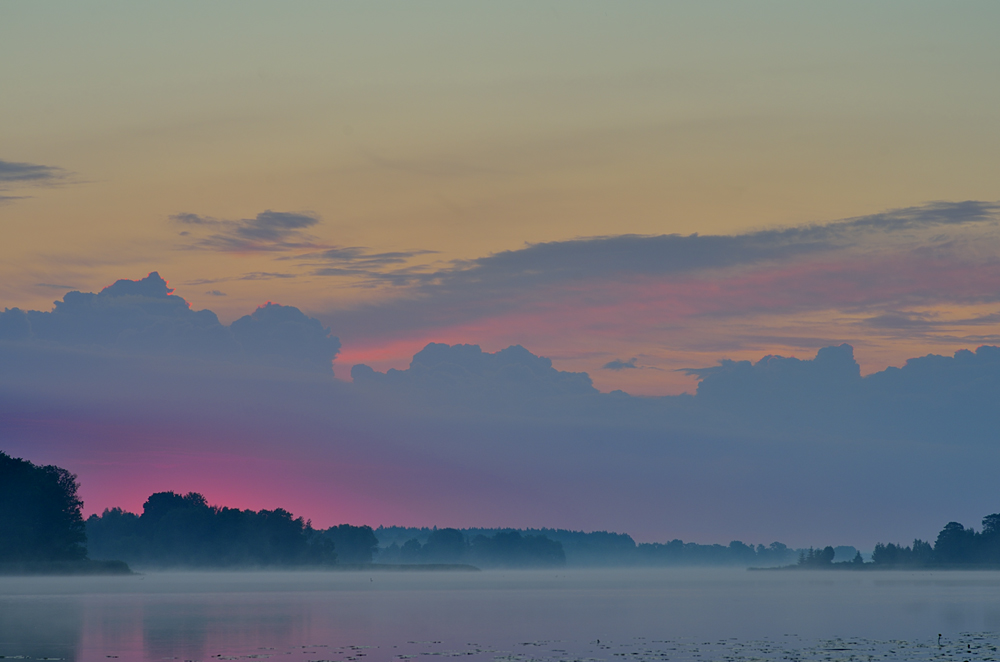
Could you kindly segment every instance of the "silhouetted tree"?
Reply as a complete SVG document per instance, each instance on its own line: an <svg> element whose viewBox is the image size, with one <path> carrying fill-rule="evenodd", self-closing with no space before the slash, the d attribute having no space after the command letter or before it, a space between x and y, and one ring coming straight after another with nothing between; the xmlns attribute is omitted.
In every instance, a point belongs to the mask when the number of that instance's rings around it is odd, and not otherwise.
<svg viewBox="0 0 1000 662"><path fill-rule="evenodd" d="M937 562L945 564L964 564L976 561L974 550L976 539L974 529L965 529L963 525L957 522L949 522L939 534L934 546L934 554Z"/></svg>
<svg viewBox="0 0 1000 662"><path fill-rule="evenodd" d="M629 535L603 531L587 532L543 528L517 530L522 537L539 536L560 544L568 566L606 566L645 565L649 566L696 565L780 566L794 564L799 552L779 542L754 547L739 541L731 541L729 545L686 543L680 540L673 540L667 543L637 543ZM425 553L420 541L428 541L435 530L428 528L400 527L379 527L375 532L382 546L377 557L380 563L412 563L433 561ZM468 528L460 530L471 546L476 546L479 535L491 539L499 533L510 533L511 529ZM837 548L836 554L849 558L857 552L854 548ZM470 556L470 562L479 565L485 563ZM408 549L404 552L403 547L411 540Z"/></svg>
<svg viewBox="0 0 1000 662"><path fill-rule="evenodd" d="M473 564L486 567L556 567L565 565L566 560L563 545L544 536L527 535L523 537L519 531L503 531L489 537L480 534L472 540L469 546L469 558Z"/></svg>
<svg viewBox="0 0 1000 662"><path fill-rule="evenodd" d="M919 539L915 539L912 548L912 558L914 563L918 565L932 565L935 561L935 555L933 547L928 543Z"/></svg>
<svg viewBox="0 0 1000 662"><path fill-rule="evenodd" d="M137 517L120 509L106 510L99 516L91 516L86 523L96 548L103 555L114 556L139 565L198 567L230 567L331 564L336 561L334 543L314 530L309 523L282 509L256 511L210 506L200 493L181 495L169 491L152 494L144 505L142 515Z"/></svg>
<svg viewBox="0 0 1000 662"><path fill-rule="evenodd" d="M982 522L982 531L978 536L978 553L980 558L980 562L992 565L1000 565L1000 514L993 514L985 516Z"/></svg>
<svg viewBox="0 0 1000 662"><path fill-rule="evenodd" d="M14 458L0 451L0 562L38 562L80 560L87 556L85 527L81 513L82 501L77 494L78 486L75 475L57 466L38 466L26 460Z"/></svg>
<svg viewBox="0 0 1000 662"><path fill-rule="evenodd" d="M140 532L139 517L120 508L104 509L101 516L91 515L86 524L87 528L89 557L96 559L136 559L142 556L144 543Z"/></svg>
<svg viewBox="0 0 1000 662"><path fill-rule="evenodd" d="M370 564L378 547L378 540L370 526L354 526L347 524L342 524L325 530L320 533L333 543L339 563L354 564Z"/></svg>
<svg viewBox="0 0 1000 662"><path fill-rule="evenodd" d="M432 562L443 563L457 563L462 560L467 548L464 536L461 531L453 528L442 528L432 532L422 550L425 557Z"/></svg>
<svg viewBox="0 0 1000 662"><path fill-rule="evenodd" d="M415 563L420 562L423 557L423 547L417 539L413 538L404 543L400 550L400 561L404 563Z"/></svg>
<svg viewBox="0 0 1000 662"><path fill-rule="evenodd" d="M804 554L800 556L798 565L804 567L812 568L831 567L836 552L832 546L828 546L820 550L815 550L811 548Z"/></svg>
<svg viewBox="0 0 1000 662"><path fill-rule="evenodd" d="M916 539L913 543L912 547L893 544L894 543L885 544L879 543L875 546L872 559L874 564L881 566L927 566L935 563L935 553L929 543Z"/></svg>

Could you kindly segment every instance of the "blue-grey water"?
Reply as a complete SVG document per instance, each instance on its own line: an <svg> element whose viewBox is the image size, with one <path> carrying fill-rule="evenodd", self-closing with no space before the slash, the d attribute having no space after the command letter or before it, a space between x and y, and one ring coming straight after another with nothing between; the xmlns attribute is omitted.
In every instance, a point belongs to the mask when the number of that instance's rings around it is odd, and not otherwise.
<svg viewBox="0 0 1000 662"><path fill-rule="evenodd" d="M750 572L742 570L647 570L490 571L478 573L362 573L358 572L158 573L109 578L0 577L0 658L79 660L190 660L251 659L367 662L459 657L477 661L523 661L604 660L611 662L682 660L1000 660L1000 572Z"/></svg>

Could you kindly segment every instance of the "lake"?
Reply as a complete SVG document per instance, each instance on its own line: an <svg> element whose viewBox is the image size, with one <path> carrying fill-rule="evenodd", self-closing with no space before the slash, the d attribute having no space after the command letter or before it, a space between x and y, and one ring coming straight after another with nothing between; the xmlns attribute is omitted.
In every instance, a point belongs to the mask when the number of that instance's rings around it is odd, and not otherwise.
<svg viewBox="0 0 1000 662"><path fill-rule="evenodd" d="M294 572L152 573L122 577L0 577L0 657L92 661L254 659L365 662L451 657L512 662L579 660L637 662L672 660L741 660L1000 659L1000 572L927 572L752 572L734 569L591 570L448 572Z"/></svg>

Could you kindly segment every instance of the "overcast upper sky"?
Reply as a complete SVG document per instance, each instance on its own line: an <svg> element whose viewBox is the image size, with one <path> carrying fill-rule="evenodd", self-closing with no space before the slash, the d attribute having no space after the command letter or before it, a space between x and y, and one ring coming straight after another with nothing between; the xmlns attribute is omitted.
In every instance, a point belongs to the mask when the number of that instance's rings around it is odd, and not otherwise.
<svg viewBox="0 0 1000 662"><path fill-rule="evenodd" d="M704 369L752 365L771 355L812 359L821 348L849 345L862 383L882 384L911 358L1000 345L1000 92L996 2L938 3L909 1L880 3L444 2L421 3L5 3L0 11L0 309L19 309L0 318L4 388L44 412L43 434L8 400L0 444L25 453L93 399L103 426L126 414L74 380L104 356L107 393L124 393L140 412L148 409L134 385L148 370L182 393L188 362L221 361L228 371L260 380L260 393L241 383L217 409L184 400L199 426L184 439L209 439L241 462L273 456L233 451L240 406L251 408L291 373L322 382L323 393L293 425L297 460L308 463L310 448L330 461L328 401L355 398L393 410L391 432L353 419L338 443L361 477L395 476L396 459L426 452L427 479L448 475L497 490L477 502L485 524L499 524L518 509L497 506L515 492L532 504L539 477L501 471L499 428L475 431L483 408L453 389L432 423L370 455L363 441L402 435L412 403L400 393L427 387L405 371L428 344L470 345L514 363L511 345L550 361L561 388L588 386L583 398L620 390L636 396L677 396L739 374ZM709 436L732 443L744 433L705 427L712 418L688 412L678 418L691 434L673 456L694 475L722 477L694 440ZM406 511L390 490L369 492L355 485L358 505L343 518L377 517L381 523L447 523ZM552 482L578 487L614 454L595 431L577 473ZM420 449L440 432L440 439L483 434L481 456ZM591 520L554 507L536 525L614 526L592 503ZM659 409L640 415L635 440L680 434ZM949 400L939 421L904 428L918 436L969 414ZM690 521L689 533L713 535L711 512L705 504ZM601 406L603 430L620 429L627 411ZM73 445L76 460L114 466L110 457ZM607 494L636 467L623 458ZM662 452L637 440L629 458ZM567 422L573 415L554 405L544 416ZM506 379L510 372L483 368L486 382ZM498 472L497 483L473 478L490 466ZM176 436L156 452L182 452ZM426 506L449 512L442 494ZM685 399L649 400L669 409ZM743 449L750 467L765 457ZM141 437L149 421L127 423ZM59 453L39 450L37 457L56 462ZM785 477L817 460L783 468ZM541 438L550 421L523 438ZM453 517L476 525L472 511Z"/></svg>

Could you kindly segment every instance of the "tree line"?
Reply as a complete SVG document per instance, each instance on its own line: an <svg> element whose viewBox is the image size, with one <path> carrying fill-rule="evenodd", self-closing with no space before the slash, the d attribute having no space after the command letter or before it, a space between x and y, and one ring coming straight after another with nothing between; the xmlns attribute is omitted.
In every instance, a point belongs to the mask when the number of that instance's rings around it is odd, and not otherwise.
<svg viewBox="0 0 1000 662"><path fill-rule="evenodd" d="M726 545L703 545L675 540L665 543L636 543L629 535L602 531L588 533L558 529L453 529L355 526L347 524L316 530L311 523L281 508L256 511L209 505L201 493L156 492L147 499L139 515L115 507L83 520L76 475L53 465L41 466L0 452L0 569L20 563L86 563L89 558L121 560L145 567L252 567L454 563L464 563L485 567L632 566L708 565L827 567L1000 567L1000 513L985 516L980 532L949 521L932 544L916 539L911 546L878 543L868 563L854 547L796 550L778 542L753 546L736 540Z"/></svg>
<svg viewBox="0 0 1000 662"><path fill-rule="evenodd" d="M53 563L76 564L91 571L103 567L88 559L112 559L140 567L177 568L316 567L370 565L380 546L371 527L345 524L317 530L309 522L281 508L255 511L211 505L201 493L156 492L148 497L138 515L115 507L83 519L76 475L56 466L39 466L0 452L0 571L33 568L65 570L69 566L55 567ZM517 567L561 565L566 560L561 545L542 536L522 536L516 532L476 536L468 541L455 529L441 529L425 544L413 543L397 556L402 563L474 563L478 565ZM382 562L393 562L391 551Z"/></svg>
<svg viewBox="0 0 1000 662"><path fill-rule="evenodd" d="M626 534L603 531L587 532L558 529L498 529L469 528L457 530L463 534L470 548L467 558L473 558L471 551L480 537L496 537L516 533L530 544L531 539L540 537L561 544L566 565L572 567L653 566L778 566L796 563L800 550L791 548L779 542L756 546L733 540L728 545L691 543L676 539L666 543L636 543L632 537ZM437 530L429 528L401 527L380 527L374 531L381 544L376 558L380 561L406 563L433 556L436 552L431 540ZM837 547L838 556L852 556L858 552L852 547Z"/></svg>
<svg viewBox="0 0 1000 662"><path fill-rule="evenodd" d="M209 505L203 495L194 492L182 495L171 492L160 492L151 495L144 504L142 513L138 515L115 508L87 518L86 526L90 553L92 557L121 559L132 565L148 567L248 567L333 565L338 561L334 542L313 529L311 524L283 509L253 511Z"/></svg>
<svg viewBox="0 0 1000 662"><path fill-rule="evenodd" d="M386 563L410 564L419 563L458 563L469 564L479 567L559 567L565 565L566 557L562 544L543 535L522 535L518 530L497 531L491 536L480 534L467 538L462 531L452 528L433 529L428 535L426 542L422 543L416 538L412 538L400 545L394 542L379 550L378 561Z"/></svg>
<svg viewBox="0 0 1000 662"><path fill-rule="evenodd" d="M933 544L916 538L910 546L892 543L876 543L870 562L865 562L859 553L850 561L834 563L834 551L832 547L801 552L796 566L806 568L819 568L840 566L846 568L893 568L898 567L921 568L1000 568L1000 513L985 516L982 521L982 529L978 532L957 522L950 522L943 527Z"/></svg>
<svg viewBox="0 0 1000 662"><path fill-rule="evenodd" d="M878 566L951 567L973 566L992 567L1000 566L1000 512L985 516L981 522L982 528L978 533L971 527L967 528L957 522L949 522L939 533L933 545L916 538L911 546L878 543L875 547L872 557L873 564Z"/></svg>

